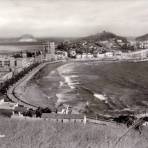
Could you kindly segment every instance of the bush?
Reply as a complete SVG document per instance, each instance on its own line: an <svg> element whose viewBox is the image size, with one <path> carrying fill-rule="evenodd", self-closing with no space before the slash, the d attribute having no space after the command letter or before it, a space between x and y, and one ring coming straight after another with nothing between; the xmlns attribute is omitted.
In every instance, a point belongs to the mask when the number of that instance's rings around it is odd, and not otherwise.
<svg viewBox="0 0 148 148"><path fill-rule="evenodd" d="M122 123L127 125L128 127L133 124L136 119L136 117L135 116L121 115L118 117L116 117L112 120L118 123Z"/></svg>

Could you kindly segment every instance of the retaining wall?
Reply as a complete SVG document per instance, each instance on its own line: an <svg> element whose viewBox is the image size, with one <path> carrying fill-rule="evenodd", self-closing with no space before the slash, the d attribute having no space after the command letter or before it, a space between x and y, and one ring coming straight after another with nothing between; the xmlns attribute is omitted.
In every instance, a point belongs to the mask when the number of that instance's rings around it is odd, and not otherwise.
<svg viewBox="0 0 148 148"><path fill-rule="evenodd" d="M21 87L21 85L25 85L38 71L48 64L52 64L60 62L63 62L63 60L59 60L61 61L56 61L43 63L38 66L31 71L27 74L20 80L10 87L7 92L7 97L14 102L19 103L21 105L23 105L28 108L36 109L38 106L36 106L32 104L31 105L28 101L27 103L25 99L23 96L23 95L17 93L16 89L18 88L16 87Z"/></svg>

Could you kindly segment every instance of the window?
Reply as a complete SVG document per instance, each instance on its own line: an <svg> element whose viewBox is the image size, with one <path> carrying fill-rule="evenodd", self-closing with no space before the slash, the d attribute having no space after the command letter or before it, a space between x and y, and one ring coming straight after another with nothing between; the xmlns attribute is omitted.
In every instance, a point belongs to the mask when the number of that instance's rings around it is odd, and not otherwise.
<svg viewBox="0 0 148 148"><path fill-rule="evenodd" d="M15 61L15 66L17 66L17 61Z"/></svg>
<svg viewBox="0 0 148 148"><path fill-rule="evenodd" d="M4 61L4 66L10 66L10 61Z"/></svg>
<svg viewBox="0 0 148 148"><path fill-rule="evenodd" d="M2 67L2 61L0 61L0 67Z"/></svg>

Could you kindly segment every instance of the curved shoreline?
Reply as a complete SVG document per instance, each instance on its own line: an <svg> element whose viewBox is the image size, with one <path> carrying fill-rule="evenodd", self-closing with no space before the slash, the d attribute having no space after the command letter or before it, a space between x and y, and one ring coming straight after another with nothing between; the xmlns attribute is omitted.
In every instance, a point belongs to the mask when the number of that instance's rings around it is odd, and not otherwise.
<svg viewBox="0 0 148 148"><path fill-rule="evenodd" d="M26 106L26 107L35 108L39 107L39 104L38 106L32 103L27 102L27 99L26 101L25 96L23 96L21 92L23 89L20 91L18 91L20 87L24 88L25 85L26 87L27 82L32 79L35 74L36 74L44 67L48 64L58 63L60 62L64 62L62 61L56 61L52 62L49 62L43 63L38 66L35 68L25 76L12 86L8 89L7 94L8 98L14 102L16 102ZM67 63L74 63L71 61L69 62ZM139 114L138 115L139 117Z"/></svg>
<svg viewBox="0 0 148 148"><path fill-rule="evenodd" d="M62 60L60 61L48 62L40 64L40 65L35 68L20 80L9 88L7 92L7 97L14 102L24 106L28 108L36 109L38 106L32 104L27 102L23 96L16 91L17 88L20 87L25 86L28 81L40 70L48 64L52 64L56 63L63 62Z"/></svg>
<svg viewBox="0 0 148 148"><path fill-rule="evenodd" d="M63 62L63 60L60 61L48 62L40 64L40 65L35 68L25 76L12 86L8 89L7 94L8 98L14 102L24 106L28 108L37 109L39 106L40 108L40 105L36 105L32 103L29 103L25 98L21 92L23 90L19 91L17 90L22 87L23 88L25 87L27 82L32 79L35 74L36 74L44 67L48 64L53 64L61 62ZM145 114L145 117L148 113L141 113L134 115L139 118L144 116Z"/></svg>

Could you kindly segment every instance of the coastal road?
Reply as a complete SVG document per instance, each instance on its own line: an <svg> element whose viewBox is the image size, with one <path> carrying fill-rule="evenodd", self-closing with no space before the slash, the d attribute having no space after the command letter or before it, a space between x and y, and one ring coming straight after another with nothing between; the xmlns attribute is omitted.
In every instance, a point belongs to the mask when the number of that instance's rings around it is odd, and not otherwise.
<svg viewBox="0 0 148 148"><path fill-rule="evenodd" d="M31 104L28 102L26 100L23 95L22 95L18 93L17 93L16 89L22 85L25 85L35 74L45 66L48 64L52 64L56 63L63 62L62 60L60 61L48 62L40 64L40 65L35 68L20 80L9 88L7 92L7 97L14 102L24 106L28 108L36 109L38 106Z"/></svg>

